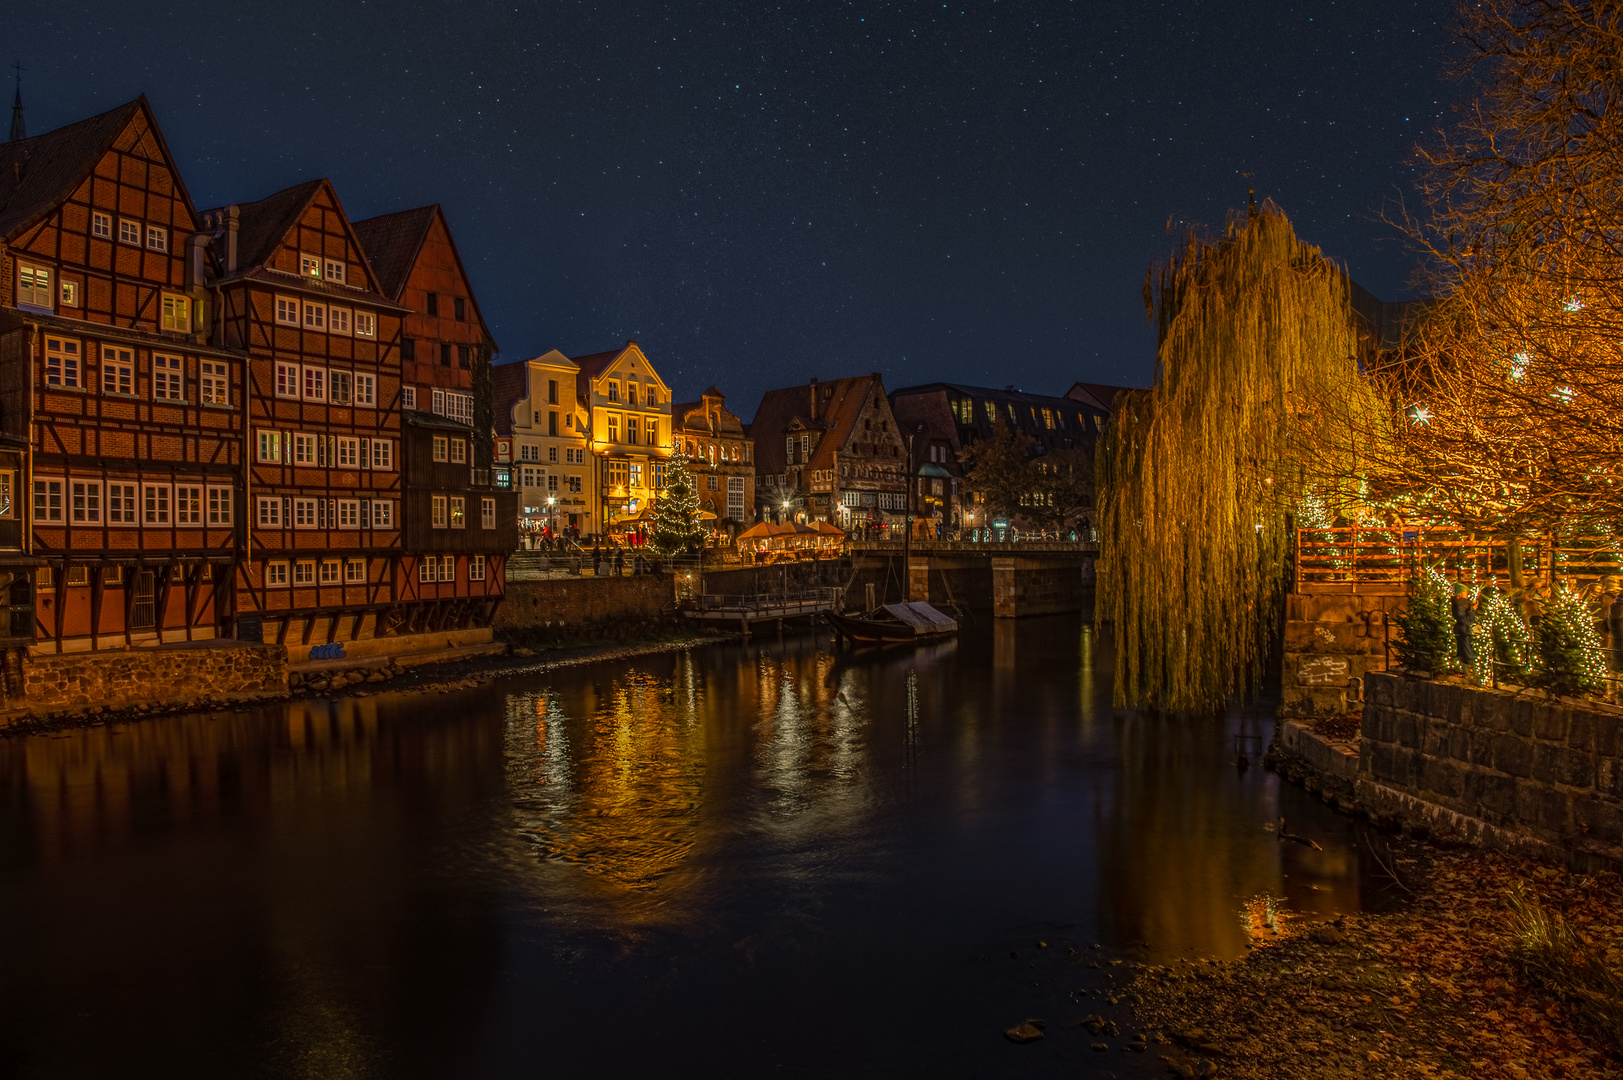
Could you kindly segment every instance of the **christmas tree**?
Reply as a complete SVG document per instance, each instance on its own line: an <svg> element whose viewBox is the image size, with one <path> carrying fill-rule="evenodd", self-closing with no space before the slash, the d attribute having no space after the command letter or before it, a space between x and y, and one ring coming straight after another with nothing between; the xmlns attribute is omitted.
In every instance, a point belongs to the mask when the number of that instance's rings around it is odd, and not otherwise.
<svg viewBox="0 0 1623 1080"><path fill-rule="evenodd" d="M1532 646L1530 631L1518 612L1503 595L1496 592L1483 601L1472 629L1472 635L1475 655L1473 673L1479 685L1489 685L1495 680L1491 664L1497 664L1499 676L1516 681L1525 680L1531 666Z"/></svg>
<svg viewBox="0 0 1623 1080"><path fill-rule="evenodd" d="M1393 645L1399 664L1406 669L1442 673L1453 668L1455 653L1450 588L1446 579L1436 568L1428 568L1417 578L1411 580L1407 608L1395 618L1402 632L1402 638Z"/></svg>
<svg viewBox="0 0 1623 1080"><path fill-rule="evenodd" d="M680 454L667 461L664 482L652 508L652 524L649 546L656 555L669 556L685 552L704 538L704 531L699 522L700 505L697 484L687 466L687 459Z"/></svg>
<svg viewBox="0 0 1623 1080"><path fill-rule="evenodd" d="M1606 666L1602 645L1593 625L1594 618L1578 595L1563 585L1558 587L1544 611L1533 638L1540 666L1538 684L1558 695L1603 690Z"/></svg>

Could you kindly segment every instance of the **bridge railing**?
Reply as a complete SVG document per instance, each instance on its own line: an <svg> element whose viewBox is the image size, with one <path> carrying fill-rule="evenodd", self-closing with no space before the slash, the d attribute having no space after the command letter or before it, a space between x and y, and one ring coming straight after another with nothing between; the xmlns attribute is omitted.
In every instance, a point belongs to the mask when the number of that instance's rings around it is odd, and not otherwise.
<svg viewBox="0 0 1623 1080"><path fill-rule="evenodd" d="M1423 567L1438 567L1448 576L1484 585L1491 583L1508 590L1511 586L1512 549L1509 539L1475 536L1453 527L1376 527L1350 526L1295 531L1295 590L1302 593L1367 592L1396 592ZM1623 576L1623 540L1613 537L1518 537L1517 546L1523 583L1568 579L1578 589L1609 576Z"/></svg>
<svg viewBox="0 0 1623 1080"><path fill-rule="evenodd" d="M767 611L786 614L802 614L829 610L836 605L840 590L831 586L797 591L741 595L715 594L703 594L690 597L683 602L684 609L699 612L750 615L758 615Z"/></svg>

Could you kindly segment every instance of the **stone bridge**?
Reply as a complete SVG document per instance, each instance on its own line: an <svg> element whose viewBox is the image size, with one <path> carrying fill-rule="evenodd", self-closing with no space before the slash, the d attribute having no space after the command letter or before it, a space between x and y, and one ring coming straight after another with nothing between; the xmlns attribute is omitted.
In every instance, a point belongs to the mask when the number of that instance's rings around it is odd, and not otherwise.
<svg viewBox="0 0 1623 1080"><path fill-rule="evenodd" d="M907 586L908 599L973 607L992 607L995 617L1006 618L1083 610L1092 601L1097 543L1032 540L998 543L924 540L911 542L910 555L904 555L904 541L852 541L849 546L855 567L872 569L888 563Z"/></svg>

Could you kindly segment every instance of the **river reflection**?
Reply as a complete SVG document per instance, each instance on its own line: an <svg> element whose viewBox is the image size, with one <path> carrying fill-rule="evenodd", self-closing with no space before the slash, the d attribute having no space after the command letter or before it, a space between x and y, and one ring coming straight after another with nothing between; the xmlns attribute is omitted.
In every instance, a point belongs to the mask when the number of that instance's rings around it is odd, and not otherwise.
<svg viewBox="0 0 1623 1080"><path fill-rule="evenodd" d="M1272 721L1244 715L1176 721L1110 710L1108 654L1078 619L980 621L960 641L913 652L848 655L821 638L770 639L529 675L450 695L351 698L0 741L0 1074L22 1076L415 1076L642 1075L652 1068L711 1076L947 1076L1148 1074L1152 1063L1126 1053L1103 1061L1064 1035L1014 1049L997 1032L1029 1014L1069 1019L1068 989L1103 982L1107 971L1037 965L1032 942L1104 944L1113 956L1237 955L1259 931L1264 908L1331 913L1379 903L1357 828L1258 769L1234 767L1236 734L1268 738ZM1280 844L1271 828L1282 815L1326 850Z"/></svg>

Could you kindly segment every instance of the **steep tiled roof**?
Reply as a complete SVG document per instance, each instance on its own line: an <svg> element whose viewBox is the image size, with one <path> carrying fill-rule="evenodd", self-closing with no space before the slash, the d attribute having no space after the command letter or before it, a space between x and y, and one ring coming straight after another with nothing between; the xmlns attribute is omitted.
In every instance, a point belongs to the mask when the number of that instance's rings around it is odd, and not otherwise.
<svg viewBox="0 0 1623 1080"><path fill-rule="evenodd" d="M282 190L254 202L239 204L238 270L253 269L266 263L323 184L323 180L315 179Z"/></svg>
<svg viewBox="0 0 1623 1080"><path fill-rule="evenodd" d="M354 230L378 279L381 292L399 302L419 250L439 209L436 204L374 217L353 223Z"/></svg>
<svg viewBox="0 0 1623 1080"><path fill-rule="evenodd" d="M500 436L512 436L512 415L514 406L527 396L528 361L520 360L491 365L492 395L495 433Z"/></svg>
<svg viewBox="0 0 1623 1080"><path fill-rule="evenodd" d="M580 369L582 375L587 379L596 378L609 366L624 353L625 347L613 350L589 354L570 358Z"/></svg>
<svg viewBox="0 0 1623 1080"><path fill-rule="evenodd" d="M1077 381L1066 394L1067 399L1093 405L1107 412L1113 409L1117 396L1134 388Z"/></svg>
<svg viewBox="0 0 1623 1080"><path fill-rule="evenodd" d="M62 202L79 185L145 102L144 96L109 111L32 138L0 144L0 238L8 240L35 223Z"/></svg>
<svg viewBox="0 0 1623 1080"><path fill-rule="evenodd" d="M783 435L797 419L804 428L827 432L819 441L808 467L814 469L833 468L835 452L845 443L870 393L882 388L877 374L839 379L816 384L817 418L811 416L812 385L808 384L769 391L765 394L747 431L755 441L757 473L783 472L786 466Z"/></svg>

